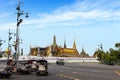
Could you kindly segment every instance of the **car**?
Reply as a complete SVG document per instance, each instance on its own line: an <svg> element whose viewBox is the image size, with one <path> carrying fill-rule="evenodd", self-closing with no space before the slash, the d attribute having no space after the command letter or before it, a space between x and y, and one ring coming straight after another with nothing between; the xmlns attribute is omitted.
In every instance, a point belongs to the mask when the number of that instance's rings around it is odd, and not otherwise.
<svg viewBox="0 0 120 80"><path fill-rule="evenodd" d="M60 65L64 65L65 63L64 59L58 59L56 62L56 64Z"/></svg>
<svg viewBox="0 0 120 80"><path fill-rule="evenodd" d="M21 75L30 74L31 73L30 66L28 63L24 62L20 62L19 64L18 62L17 69L16 73Z"/></svg>
<svg viewBox="0 0 120 80"><path fill-rule="evenodd" d="M37 63L36 67L37 66L36 74L37 76L40 75L44 75L48 76L48 61L46 60L38 60Z"/></svg>
<svg viewBox="0 0 120 80"><path fill-rule="evenodd" d="M28 60L27 62L30 66L30 68L31 72L35 72L37 68L36 66L37 62L37 60Z"/></svg>
<svg viewBox="0 0 120 80"><path fill-rule="evenodd" d="M113 66L114 64L114 62L113 61L109 61L108 64L109 65Z"/></svg>
<svg viewBox="0 0 120 80"><path fill-rule="evenodd" d="M10 78L11 74L12 76L12 71L11 67L2 65L0 65L0 78Z"/></svg>

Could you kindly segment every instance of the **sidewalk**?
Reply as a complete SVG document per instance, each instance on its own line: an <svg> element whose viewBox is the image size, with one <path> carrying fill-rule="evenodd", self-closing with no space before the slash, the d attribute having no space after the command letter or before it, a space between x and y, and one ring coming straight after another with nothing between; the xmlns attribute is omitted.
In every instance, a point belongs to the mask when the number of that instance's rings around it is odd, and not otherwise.
<svg viewBox="0 0 120 80"><path fill-rule="evenodd" d="M84 68L92 68L103 69L112 70L116 70L120 71L120 65L114 65L114 66L102 64L96 63L67 63L66 66L77 67ZM76 65L77 65L78 66L76 66Z"/></svg>

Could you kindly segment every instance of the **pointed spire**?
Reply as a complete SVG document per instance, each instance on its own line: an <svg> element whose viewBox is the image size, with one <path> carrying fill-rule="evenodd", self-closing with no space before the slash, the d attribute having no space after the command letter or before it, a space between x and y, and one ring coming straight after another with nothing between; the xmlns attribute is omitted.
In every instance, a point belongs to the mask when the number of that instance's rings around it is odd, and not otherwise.
<svg viewBox="0 0 120 80"><path fill-rule="evenodd" d="M53 41L53 45L56 45L56 36L54 34Z"/></svg>
<svg viewBox="0 0 120 80"><path fill-rule="evenodd" d="M76 49L76 43L74 39L73 45L73 49Z"/></svg>
<svg viewBox="0 0 120 80"><path fill-rule="evenodd" d="M82 52L80 53L85 53L83 46L82 47Z"/></svg>
<svg viewBox="0 0 120 80"><path fill-rule="evenodd" d="M52 57L52 52L51 54L52 50L51 52L51 46L49 46L49 55L47 56Z"/></svg>
<svg viewBox="0 0 120 80"><path fill-rule="evenodd" d="M66 48L66 41L64 37L64 48Z"/></svg>

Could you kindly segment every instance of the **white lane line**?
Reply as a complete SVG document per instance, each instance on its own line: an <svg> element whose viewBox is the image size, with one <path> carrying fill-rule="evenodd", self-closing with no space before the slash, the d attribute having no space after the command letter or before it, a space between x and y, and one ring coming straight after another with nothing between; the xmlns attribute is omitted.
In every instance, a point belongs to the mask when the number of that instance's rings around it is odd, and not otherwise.
<svg viewBox="0 0 120 80"><path fill-rule="evenodd" d="M82 80L74 77L72 77L67 75L61 74L57 74L57 76L67 78L71 80Z"/></svg>

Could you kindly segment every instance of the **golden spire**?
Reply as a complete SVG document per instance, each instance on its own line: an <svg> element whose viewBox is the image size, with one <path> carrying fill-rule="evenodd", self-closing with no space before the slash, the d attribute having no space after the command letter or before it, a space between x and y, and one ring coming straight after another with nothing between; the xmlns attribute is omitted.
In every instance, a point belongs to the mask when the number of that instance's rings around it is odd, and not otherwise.
<svg viewBox="0 0 120 80"><path fill-rule="evenodd" d="M64 48L66 48L66 41L64 37Z"/></svg>
<svg viewBox="0 0 120 80"><path fill-rule="evenodd" d="M74 39L73 45L73 49L76 49L76 43Z"/></svg>
<svg viewBox="0 0 120 80"><path fill-rule="evenodd" d="M81 53L85 54L85 52L83 46L82 47L82 52Z"/></svg>
<svg viewBox="0 0 120 80"><path fill-rule="evenodd" d="M53 45L56 45L56 36L54 34L53 41Z"/></svg>

